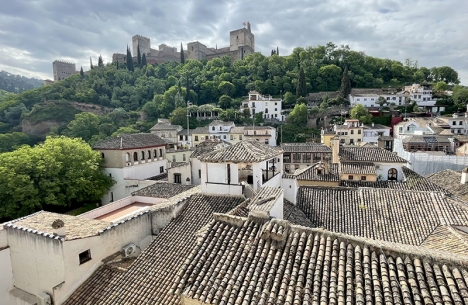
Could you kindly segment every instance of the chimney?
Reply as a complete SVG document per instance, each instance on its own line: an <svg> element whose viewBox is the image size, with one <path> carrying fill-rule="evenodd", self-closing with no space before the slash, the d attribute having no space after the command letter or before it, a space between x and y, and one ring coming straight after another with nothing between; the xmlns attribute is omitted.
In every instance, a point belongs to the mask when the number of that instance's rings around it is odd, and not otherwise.
<svg viewBox="0 0 468 305"><path fill-rule="evenodd" d="M461 184L466 184L466 183L468 180L468 167L464 168L462 171L461 180Z"/></svg>
<svg viewBox="0 0 468 305"><path fill-rule="evenodd" d="M336 136L332 139L331 144L332 142L332 163L339 163L339 156L340 144L340 140L338 136Z"/></svg>
<svg viewBox="0 0 468 305"><path fill-rule="evenodd" d="M329 171L329 162L328 157L326 160L325 158L324 167L324 172L327 176L330 172Z"/></svg>
<svg viewBox="0 0 468 305"><path fill-rule="evenodd" d="M64 222L60 219L57 219L52 223L53 233L55 235L64 237L66 235L65 230Z"/></svg>

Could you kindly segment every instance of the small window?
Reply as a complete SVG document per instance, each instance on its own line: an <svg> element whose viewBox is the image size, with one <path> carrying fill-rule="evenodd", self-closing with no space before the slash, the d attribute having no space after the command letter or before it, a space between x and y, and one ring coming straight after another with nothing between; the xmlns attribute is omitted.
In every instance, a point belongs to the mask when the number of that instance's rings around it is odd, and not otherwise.
<svg viewBox="0 0 468 305"><path fill-rule="evenodd" d="M201 180L201 170L198 170L198 175Z"/></svg>
<svg viewBox="0 0 468 305"><path fill-rule="evenodd" d="M359 128L358 133L359 134L361 134L361 130Z"/></svg>
<svg viewBox="0 0 468 305"><path fill-rule="evenodd" d="M351 129L350 134L354 134L354 130L352 130Z"/></svg>
<svg viewBox="0 0 468 305"><path fill-rule="evenodd" d="M215 131L215 127L213 126L212 125L212 130Z"/></svg>
<svg viewBox="0 0 468 305"><path fill-rule="evenodd" d="M101 158L104 159L105 157L104 153L101 153Z"/></svg>
<svg viewBox="0 0 468 305"><path fill-rule="evenodd" d="M317 169L317 175L321 175L322 174L322 170L321 169Z"/></svg>
<svg viewBox="0 0 468 305"><path fill-rule="evenodd" d="M160 155L158 156L163 157L163 150L161 149L159 149L159 153Z"/></svg>
<svg viewBox="0 0 468 305"><path fill-rule="evenodd" d="M242 140L242 135L239 135L239 140Z"/></svg>
<svg viewBox="0 0 468 305"><path fill-rule="evenodd" d="M154 149L153 154L153 158L157 158L157 151L158 150Z"/></svg>
<svg viewBox="0 0 468 305"><path fill-rule="evenodd" d="M138 160L138 153L136 152L134 152L133 157L135 162L139 161Z"/></svg>
<svg viewBox="0 0 468 305"><path fill-rule="evenodd" d="M366 181L366 176L361 176L361 180L363 181Z"/></svg>
<svg viewBox="0 0 468 305"><path fill-rule="evenodd" d="M353 175L349 175L348 178L348 180L353 180Z"/></svg>
<svg viewBox="0 0 468 305"><path fill-rule="evenodd" d="M147 158L150 159L151 159L151 152L149 149L147 152Z"/></svg>
<svg viewBox="0 0 468 305"><path fill-rule="evenodd" d="M79 254L79 259L80 265L86 263L86 262L91 260L91 254L89 249Z"/></svg>
<svg viewBox="0 0 468 305"><path fill-rule="evenodd" d="M162 166L160 166L160 173L164 173L164 167Z"/></svg>
<svg viewBox="0 0 468 305"><path fill-rule="evenodd" d="M174 176L174 183L176 183L181 184L181 174L179 173L175 173Z"/></svg>
<svg viewBox="0 0 468 305"><path fill-rule="evenodd" d="M143 151L141 151L141 160L145 160L145 152Z"/></svg>

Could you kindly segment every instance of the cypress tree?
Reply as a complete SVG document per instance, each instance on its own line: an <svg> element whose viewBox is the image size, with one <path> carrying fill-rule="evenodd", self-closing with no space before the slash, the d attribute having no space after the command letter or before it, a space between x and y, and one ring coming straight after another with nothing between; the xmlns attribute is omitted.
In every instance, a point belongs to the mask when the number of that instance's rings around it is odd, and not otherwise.
<svg viewBox="0 0 468 305"><path fill-rule="evenodd" d="M180 59L181 63L183 64L185 63L185 59L183 47L182 42L181 44Z"/></svg>
<svg viewBox="0 0 468 305"><path fill-rule="evenodd" d="M351 85L348 73L348 69L346 66L343 73L342 81L341 79L340 96L344 99L348 99L348 97L351 92Z"/></svg>
<svg viewBox="0 0 468 305"><path fill-rule="evenodd" d="M298 80L296 91L296 98L303 97L305 97L307 93L306 83L304 70L303 69L301 66L300 68Z"/></svg>
<svg viewBox="0 0 468 305"><path fill-rule="evenodd" d="M131 52L128 46L127 47L127 55L126 57L127 69L131 71L134 71L133 60L131 53Z"/></svg>
<svg viewBox="0 0 468 305"><path fill-rule="evenodd" d="M147 55L143 54L142 58L141 62L142 60L142 65L143 67L147 65L147 61L146 56Z"/></svg>
<svg viewBox="0 0 468 305"><path fill-rule="evenodd" d="M90 69L93 69L94 68L92 63L92 59L90 56Z"/></svg>
<svg viewBox="0 0 468 305"><path fill-rule="evenodd" d="M84 74L82 66L81 67L80 72L80 76L83 77L84 77Z"/></svg>
<svg viewBox="0 0 468 305"><path fill-rule="evenodd" d="M279 57L279 49L277 45L277 47L276 53Z"/></svg>
<svg viewBox="0 0 468 305"><path fill-rule="evenodd" d="M98 67L104 67L102 56L100 55L98 59Z"/></svg>
<svg viewBox="0 0 468 305"><path fill-rule="evenodd" d="M187 103L189 100L189 93L190 89L189 84L189 77L187 72L186 77L186 91L185 102Z"/></svg>
<svg viewBox="0 0 468 305"><path fill-rule="evenodd" d="M137 55L138 65L141 66L142 64L142 59L140 50L139 45L138 43L137 50Z"/></svg>

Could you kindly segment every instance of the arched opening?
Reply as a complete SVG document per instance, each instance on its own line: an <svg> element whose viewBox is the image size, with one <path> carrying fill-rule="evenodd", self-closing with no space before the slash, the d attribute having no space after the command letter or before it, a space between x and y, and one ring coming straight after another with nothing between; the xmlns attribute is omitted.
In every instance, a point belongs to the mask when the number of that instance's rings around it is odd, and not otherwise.
<svg viewBox="0 0 468 305"><path fill-rule="evenodd" d="M141 151L141 160L145 160L145 152L143 151Z"/></svg>
<svg viewBox="0 0 468 305"><path fill-rule="evenodd" d="M153 154L153 158L156 159L157 157L157 151L158 150L154 149Z"/></svg>
<svg viewBox="0 0 468 305"><path fill-rule="evenodd" d="M101 158L104 159L105 157L104 153L101 153Z"/></svg>
<svg viewBox="0 0 468 305"><path fill-rule="evenodd" d="M388 170L388 180L397 180L398 176L398 172L397 169L393 168L392 168Z"/></svg>
<svg viewBox="0 0 468 305"><path fill-rule="evenodd" d="M151 159L151 152L149 149L147 152L147 158L148 160Z"/></svg>
<svg viewBox="0 0 468 305"><path fill-rule="evenodd" d="M125 162L130 162L130 154L128 153L126 153L125 158Z"/></svg>
<svg viewBox="0 0 468 305"><path fill-rule="evenodd" d="M137 162L138 160L138 153L136 152L134 152L133 156L134 162Z"/></svg>

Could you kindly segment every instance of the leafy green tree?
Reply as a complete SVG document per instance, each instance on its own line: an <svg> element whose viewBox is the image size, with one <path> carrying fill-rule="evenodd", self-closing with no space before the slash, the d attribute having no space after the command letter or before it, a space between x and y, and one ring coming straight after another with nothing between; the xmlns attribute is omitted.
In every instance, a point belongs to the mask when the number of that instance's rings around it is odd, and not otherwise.
<svg viewBox="0 0 468 305"><path fill-rule="evenodd" d="M256 125L263 123L264 123L263 112L259 112L254 115L255 124L258 124Z"/></svg>
<svg viewBox="0 0 468 305"><path fill-rule="evenodd" d="M180 125L184 128L188 127L187 126L187 108L185 107L178 107L171 113L169 118L170 122L174 125ZM189 125L191 129L196 128L197 126L197 122L195 118L189 117Z"/></svg>
<svg viewBox="0 0 468 305"><path fill-rule="evenodd" d="M372 122L372 116L366 108L361 104L356 104L350 111L350 117L353 119L357 119L362 123L367 124Z"/></svg>
<svg viewBox="0 0 468 305"><path fill-rule="evenodd" d="M297 85L296 92L296 98L303 97L304 97L307 95L307 91L305 75L304 71L302 67L300 67Z"/></svg>
<svg viewBox="0 0 468 305"><path fill-rule="evenodd" d="M77 207L89 202L97 202L114 183L111 178L105 175L101 170L100 166L102 159L98 151L93 151L89 145L82 140L63 137L52 138L48 137L43 144L32 147L24 146L12 152L0 154L0 202L0 219L5 220L24 216L39 210L61 207Z"/></svg>
<svg viewBox="0 0 468 305"><path fill-rule="evenodd" d="M434 92L440 92L444 91L448 89L448 85L444 82L442 81L437 82L434 86L433 89Z"/></svg>
<svg viewBox="0 0 468 305"><path fill-rule="evenodd" d="M226 95L232 96L233 95L235 91L235 87L231 82L227 81L221 81L219 85L218 86L218 90L221 94Z"/></svg>
<svg viewBox="0 0 468 305"><path fill-rule="evenodd" d="M349 95L351 92L351 84L348 73L348 67L345 67L343 74L342 81L341 79L340 96L344 99L348 99Z"/></svg>
<svg viewBox="0 0 468 305"><path fill-rule="evenodd" d="M233 100L231 97L225 94L224 94L220 97L219 102L219 106L224 109L226 109L230 108L231 104Z"/></svg>
<svg viewBox="0 0 468 305"><path fill-rule="evenodd" d="M465 110L467 109L468 101L468 88L460 85L455 85L453 88L453 92L452 97L455 104L459 110Z"/></svg>
<svg viewBox="0 0 468 305"><path fill-rule="evenodd" d="M14 133L9 133L1 134L0 132L0 153L12 151L13 150L24 144L28 144L30 140L28 135L22 132L12 132Z"/></svg>
<svg viewBox="0 0 468 305"><path fill-rule="evenodd" d="M297 104L291 112L287 118L287 122L298 126L305 126L307 123L308 117L308 113L307 106L304 104Z"/></svg>
<svg viewBox="0 0 468 305"><path fill-rule="evenodd" d="M89 142L93 136L99 133L99 117L92 113L86 112L82 112L84 113L79 113L75 115L75 119L70 122L67 126L67 130L63 132L66 135L73 138L82 138L84 141Z"/></svg>
<svg viewBox="0 0 468 305"><path fill-rule="evenodd" d="M180 55L180 62L183 64L185 64L185 57L182 43L181 42Z"/></svg>
<svg viewBox="0 0 468 305"><path fill-rule="evenodd" d="M117 129L117 130L110 136L115 137L122 134L130 134L139 133L140 131L131 126L125 126Z"/></svg>
<svg viewBox="0 0 468 305"><path fill-rule="evenodd" d="M285 93L283 99L286 107L292 107L296 102L296 97L289 91Z"/></svg>

